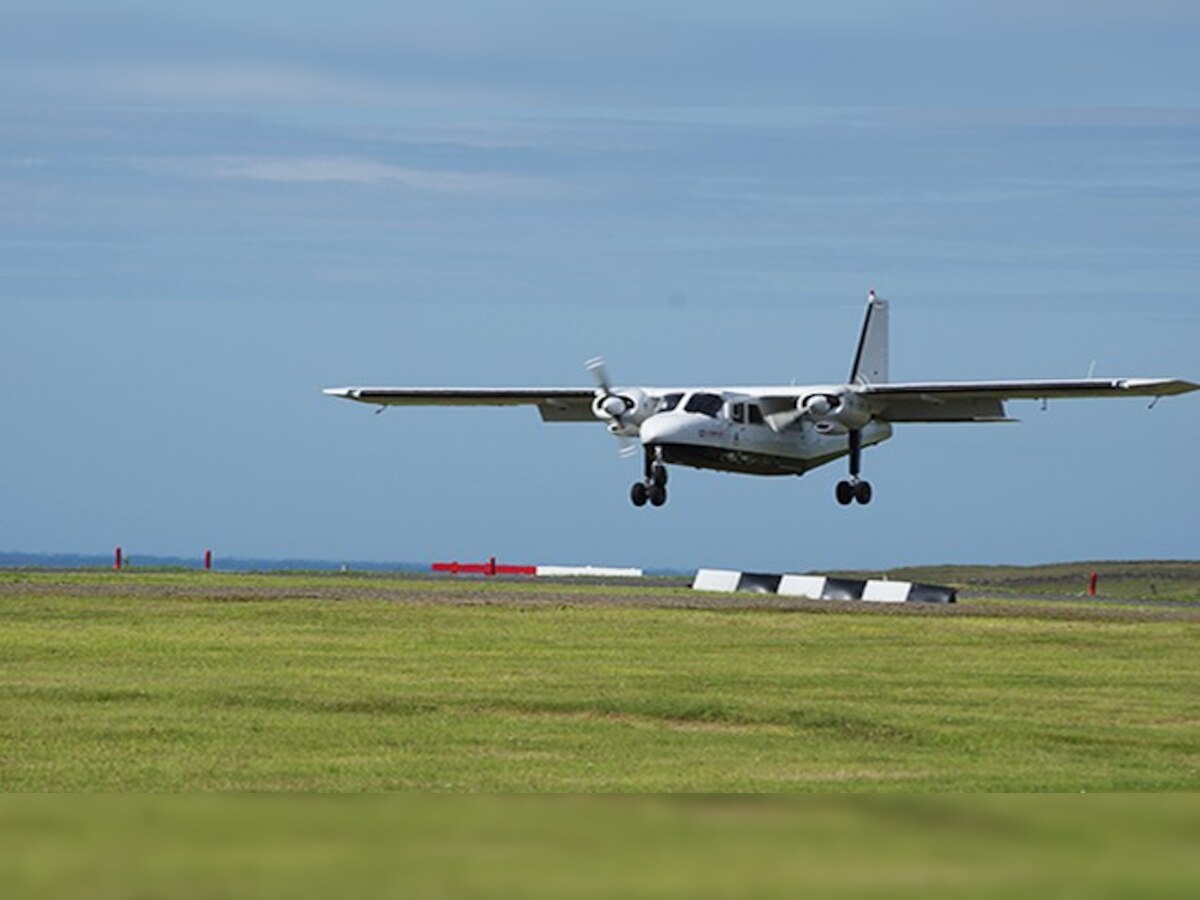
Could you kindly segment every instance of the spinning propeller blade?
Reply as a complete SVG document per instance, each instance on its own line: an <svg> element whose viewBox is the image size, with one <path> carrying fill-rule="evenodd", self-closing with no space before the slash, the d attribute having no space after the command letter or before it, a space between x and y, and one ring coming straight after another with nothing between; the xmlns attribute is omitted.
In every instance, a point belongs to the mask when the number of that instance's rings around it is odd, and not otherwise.
<svg viewBox="0 0 1200 900"><path fill-rule="evenodd" d="M598 356L586 361L585 367L596 382L596 399L593 404L593 410L598 418L610 420L610 431L617 438L619 445L618 453L623 459L632 455L637 451L637 442L630 437L619 432L624 425L622 417L630 407L630 400L613 392L611 382L604 359Z"/></svg>
<svg viewBox="0 0 1200 900"><path fill-rule="evenodd" d="M604 395L611 394L611 384L607 370L605 361L603 357L598 356L590 359L585 362L585 367L596 382L598 390Z"/></svg>

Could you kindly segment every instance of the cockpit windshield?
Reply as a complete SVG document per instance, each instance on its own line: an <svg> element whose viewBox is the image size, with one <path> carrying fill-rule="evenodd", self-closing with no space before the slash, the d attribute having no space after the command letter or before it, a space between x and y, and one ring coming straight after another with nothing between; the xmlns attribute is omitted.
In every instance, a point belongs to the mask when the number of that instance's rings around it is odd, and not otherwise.
<svg viewBox="0 0 1200 900"><path fill-rule="evenodd" d="M685 405L685 411L699 413L715 418L718 416L724 405L724 401L720 395L700 392L691 395Z"/></svg>
<svg viewBox="0 0 1200 900"><path fill-rule="evenodd" d="M665 394L661 399L656 412L666 412L675 410L684 396L681 392Z"/></svg>

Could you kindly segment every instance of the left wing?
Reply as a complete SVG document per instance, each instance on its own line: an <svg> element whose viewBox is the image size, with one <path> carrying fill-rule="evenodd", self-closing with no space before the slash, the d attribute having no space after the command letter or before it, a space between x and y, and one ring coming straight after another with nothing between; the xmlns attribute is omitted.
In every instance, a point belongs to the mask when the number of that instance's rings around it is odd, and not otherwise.
<svg viewBox="0 0 1200 900"><path fill-rule="evenodd" d="M324 394L381 406L536 406L544 422L595 422L596 418L591 409L596 395L592 389L570 388L437 388L346 387L324 389Z"/></svg>
<svg viewBox="0 0 1200 900"><path fill-rule="evenodd" d="M1200 385L1177 379L1155 378L1089 378L1070 380L1023 380L1001 381L887 383L856 386L852 389L869 404L876 418L893 422L936 422L1003 421L1005 417L1003 401L1011 399L1036 399L1123 397L1155 397L1181 394L1200 389Z"/></svg>

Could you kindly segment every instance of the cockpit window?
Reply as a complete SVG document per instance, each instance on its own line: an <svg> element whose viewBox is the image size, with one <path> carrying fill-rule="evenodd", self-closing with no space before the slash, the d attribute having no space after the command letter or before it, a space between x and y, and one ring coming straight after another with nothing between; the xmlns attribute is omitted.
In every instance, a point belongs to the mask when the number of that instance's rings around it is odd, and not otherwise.
<svg viewBox="0 0 1200 900"><path fill-rule="evenodd" d="M663 396L660 401L658 407L657 412L665 412L675 410L683 397L683 393L670 393Z"/></svg>
<svg viewBox="0 0 1200 900"><path fill-rule="evenodd" d="M748 423L754 425L760 425L764 424L763 416L760 407L756 404L748 404Z"/></svg>
<svg viewBox="0 0 1200 900"><path fill-rule="evenodd" d="M723 399L719 395L706 393L694 393L687 401L685 405L685 411L700 413L714 418L718 416L724 405Z"/></svg>

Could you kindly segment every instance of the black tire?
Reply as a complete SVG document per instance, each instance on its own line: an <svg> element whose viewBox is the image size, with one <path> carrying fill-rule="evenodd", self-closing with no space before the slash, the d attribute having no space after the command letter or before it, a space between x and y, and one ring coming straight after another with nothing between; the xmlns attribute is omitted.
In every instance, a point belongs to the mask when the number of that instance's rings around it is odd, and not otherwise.
<svg viewBox="0 0 1200 900"><path fill-rule="evenodd" d="M854 500L855 494L855 489L854 485L847 481L841 481L836 484L835 495L838 503L844 506L848 506Z"/></svg>
<svg viewBox="0 0 1200 900"><path fill-rule="evenodd" d="M665 488L668 481L668 473L666 467L660 463L652 467L651 479L653 484Z"/></svg>
<svg viewBox="0 0 1200 900"><path fill-rule="evenodd" d="M854 499L861 505L866 505L870 503L873 493L870 483L866 481L860 481L854 487Z"/></svg>
<svg viewBox="0 0 1200 900"><path fill-rule="evenodd" d="M646 504L648 497L648 493L647 486L642 482L637 482L633 484L630 493L630 497L631 501L635 507L642 507Z"/></svg>
<svg viewBox="0 0 1200 900"><path fill-rule="evenodd" d="M662 485L654 484L649 487L649 499L651 504L656 507L660 507L665 504L667 497L666 489Z"/></svg>

